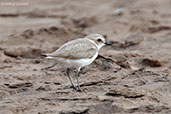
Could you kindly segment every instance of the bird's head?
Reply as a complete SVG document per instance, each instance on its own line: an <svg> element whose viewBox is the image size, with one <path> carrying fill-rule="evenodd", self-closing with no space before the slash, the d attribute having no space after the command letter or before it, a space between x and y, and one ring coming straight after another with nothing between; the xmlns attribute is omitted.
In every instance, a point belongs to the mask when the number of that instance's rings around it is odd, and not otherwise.
<svg viewBox="0 0 171 114"><path fill-rule="evenodd" d="M88 39L97 45L98 49L99 49L106 45L111 45L111 44L106 42L104 37L102 35L95 33L96 34L91 34L85 37L86 38Z"/></svg>

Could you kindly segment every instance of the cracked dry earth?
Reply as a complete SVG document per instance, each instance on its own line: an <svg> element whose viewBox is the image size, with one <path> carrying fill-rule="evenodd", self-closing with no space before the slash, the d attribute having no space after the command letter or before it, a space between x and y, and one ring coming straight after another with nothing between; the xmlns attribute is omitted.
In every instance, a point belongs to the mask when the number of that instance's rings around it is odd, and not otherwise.
<svg viewBox="0 0 171 114"><path fill-rule="evenodd" d="M169 0L92 0L68 0L70 1L57 0L53 1L49 0L28 0L29 6L7 6L0 4L0 92L0 114L88 114L98 114L129 113L141 114L150 113L171 114L171 24L171 1ZM50 52L54 51L64 43L71 40L90 34L91 33L99 33L105 36L107 40L112 43L112 47L103 48L100 52L100 56L90 65L82 69L81 73L79 78L83 92L77 92L70 87L70 83L68 79L65 75L64 69L58 64L51 68L47 68L54 64L54 60L45 60L40 57L41 53ZM119 14L115 11L119 8L123 8ZM75 83L74 70L71 74ZM13 0L13 2L21 2L24 0ZM11 1L9 0L0 0L3 1Z"/></svg>

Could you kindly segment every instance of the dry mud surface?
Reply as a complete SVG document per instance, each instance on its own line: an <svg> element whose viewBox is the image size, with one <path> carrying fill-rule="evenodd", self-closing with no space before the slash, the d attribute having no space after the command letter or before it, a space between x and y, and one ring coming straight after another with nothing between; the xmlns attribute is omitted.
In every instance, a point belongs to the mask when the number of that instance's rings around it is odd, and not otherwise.
<svg viewBox="0 0 171 114"><path fill-rule="evenodd" d="M64 0L24 0L29 4L25 6L17 6L5 5L1 2L11 2L11 0L1 0L0 7L0 114L54 114L102 114L125 113L136 113L134 114L154 113L171 114L171 9L171 0ZM70 40L87 35L91 33L99 33L105 36L108 41L112 43L112 47L103 48L100 52L101 56L96 59L94 63L82 69L79 79L81 83L82 92L77 92L70 87L70 83L68 79L65 75L65 70L58 64L52 68L45 68L54 64L54 60L45 60L40 57L40 53L49 52L55 50L64 43ZM23 0L12 0L13 3L23 2ZM75 72L71 72L75 83L76 83L75 77L73 76Z"/></svg>

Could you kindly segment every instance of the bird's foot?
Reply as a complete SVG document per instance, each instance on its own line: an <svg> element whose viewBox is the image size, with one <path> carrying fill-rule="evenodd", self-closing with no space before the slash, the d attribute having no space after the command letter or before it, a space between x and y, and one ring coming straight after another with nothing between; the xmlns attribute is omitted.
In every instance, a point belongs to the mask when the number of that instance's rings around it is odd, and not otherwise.
<svg viewBox="0 0 171 114"><path fill-rule="evenodd" d="M76 90L77 90L77 87L73 86L71 87Z"/></svg>
<svg viewBox="0 0 171 114"><path fill-rule="evenodd" d="M79 88L77 88L76 91L81 92L83 91Z"/></svg>

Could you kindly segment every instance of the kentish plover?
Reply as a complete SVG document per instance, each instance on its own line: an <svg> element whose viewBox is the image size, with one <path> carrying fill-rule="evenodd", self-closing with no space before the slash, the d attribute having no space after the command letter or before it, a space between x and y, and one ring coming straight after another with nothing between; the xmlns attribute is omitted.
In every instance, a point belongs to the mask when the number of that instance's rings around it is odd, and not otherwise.
<svg viewBox="0 0 171 114"><path fill-rule="evenodd" d="M43 54L47 57L46 58L52 59L56 59L55 60L63 63L68 66L67 71L67 75L71 83L73 88L79 91L81 91L79 82L78 77L79 73L81 68L90 64L95 60L98 55L98 51L104 46L107 45L111 45L111 44L106 42L104 37L102 35L98 34L94 33L96 34L91 34L83 38L79 38L68 42L61 46L60 48L53 52L48 54ZM76 87L72 81L72 80L69 75L69 68L72 67L73 67L77 69L76 77L77 81L78 87L77 89Z"/></svg>

